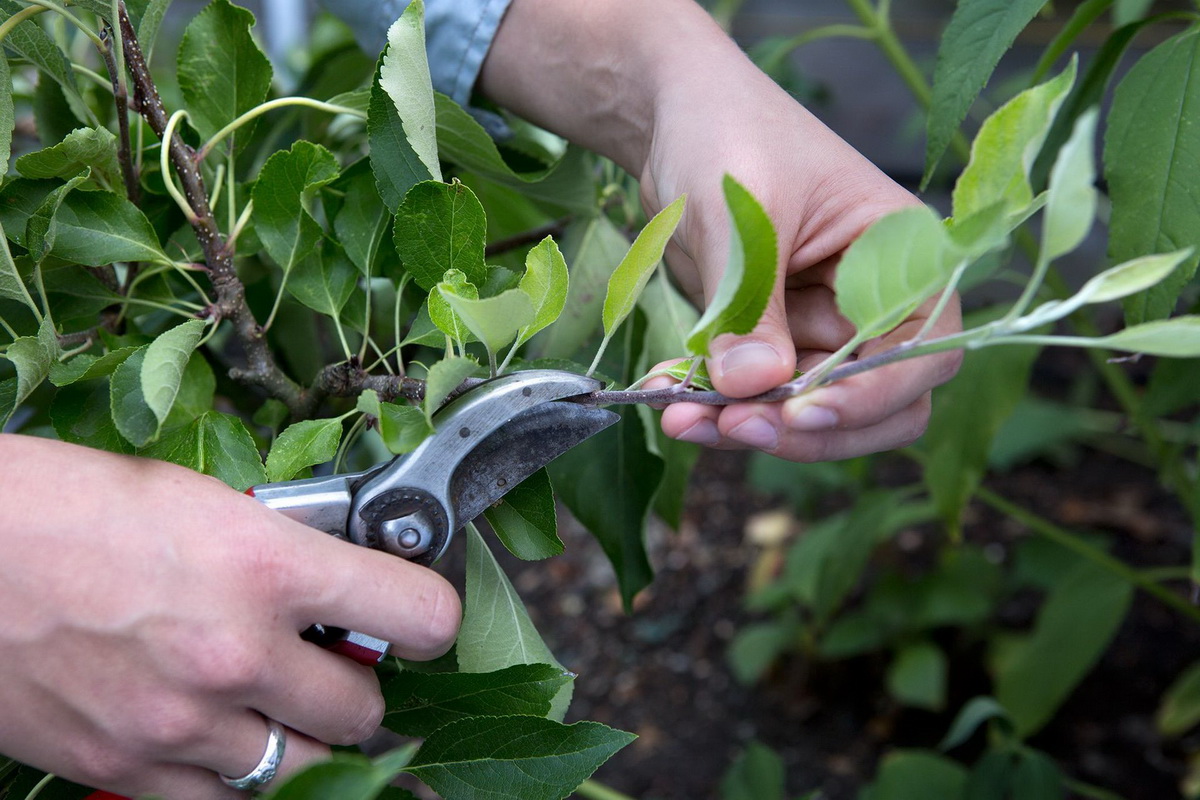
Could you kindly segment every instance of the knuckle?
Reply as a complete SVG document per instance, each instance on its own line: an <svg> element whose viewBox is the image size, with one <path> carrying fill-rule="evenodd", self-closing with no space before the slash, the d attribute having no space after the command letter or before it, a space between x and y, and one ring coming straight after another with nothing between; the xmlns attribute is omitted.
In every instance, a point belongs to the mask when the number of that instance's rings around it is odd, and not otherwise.
<svg viewBox="0 0 1200 800"><path fill-rule="evenodd" d="M361 705L353 713L348 715L343 724L341 733L330 744L348 746L359 744L374 734L379 728L386 712L386 705L383 696L377 691L373 691L363 698Z"/></svg>
<svg viewBox="0 0 1200 800"><path fill-rule="evenodd" d="M160 703L153 718L148 720L143 727L140 739L143 744L155 752L176 752L187 749L202 739L208 727L205 717L196 706L189 703L178 703L173 706Z"/></svg>
<svg viewBox="0 0 1200 800"><path fill-rule="evenodd" d="M267 667L267 660L261 651L247 638L227 634L205 638L193 652L192 679L199 689L215 692L243 692L259 685Z"/></svg>
<svg viewBox="0 0 1200 800"><path fill-rule="evenodd" d="M122 784L137 771L137 765L132 757L116 747L91 741L77 743L70 749L68 759L74 766L80 781L88 785L101 786L113 786Z"/></svg>

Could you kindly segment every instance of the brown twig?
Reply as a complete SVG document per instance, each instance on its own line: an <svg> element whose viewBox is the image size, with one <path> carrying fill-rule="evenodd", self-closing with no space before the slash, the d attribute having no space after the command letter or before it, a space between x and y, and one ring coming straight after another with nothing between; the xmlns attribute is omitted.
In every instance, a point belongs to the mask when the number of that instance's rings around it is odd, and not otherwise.
<svg viewBox="0 0 1200 800"><path fill-rule="evenodd" d="M555 221L507 238L499 240L487 245L485 251L485 256L491 258L503 253L542 241L546 236L560 236L573 218L568 216Z"/></svg>
<svg viewBox="0 0 1200 800"><path fill-rule="evenodd" d="M212 313L231 322L246 359L246 367L231 369L230 376L241 383L258 388L283 402L295 418L310 417L320 399L319 393L303 388L280 369L266 340L265 333L246 302L244 286L237 275L232 256L217 226L193 149L176 133L168 144L170 157L180 179L193 216L189 220L202 250L216 297ZM126 65L132 78L134 106L161 140L165 132L168 119L123 2L118 5Z"/></svg>

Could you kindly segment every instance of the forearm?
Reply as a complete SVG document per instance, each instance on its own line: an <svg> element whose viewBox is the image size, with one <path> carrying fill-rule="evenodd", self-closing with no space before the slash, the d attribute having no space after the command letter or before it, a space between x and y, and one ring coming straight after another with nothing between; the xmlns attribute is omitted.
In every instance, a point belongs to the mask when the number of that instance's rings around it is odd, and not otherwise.
<svg viewBox="0 0 1200 800"><path fill-rule="evenodd" d="M641 174L653 139L657 118L668 113L692 91L721 91L747 81L758 82L765 79L700 6L691 0L514 0L484 63L478 85L489 98L520 115L579 144L607 156L633 174Z"/></svg>

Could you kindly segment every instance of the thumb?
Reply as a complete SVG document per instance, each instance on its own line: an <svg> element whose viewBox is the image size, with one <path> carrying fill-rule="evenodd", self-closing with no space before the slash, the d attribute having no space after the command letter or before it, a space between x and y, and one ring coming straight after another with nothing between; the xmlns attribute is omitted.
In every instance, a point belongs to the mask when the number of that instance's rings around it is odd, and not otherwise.
<svg viewBox="0 0 1200 800"><path fill-rule="evenodd" d="M795 373L796 354L785 311L782 288L777 288L757 326L747 335L724 334L713 340L707 365L714 387L722 393L732 397L749 397L769 390L791 379Z"/></svg>

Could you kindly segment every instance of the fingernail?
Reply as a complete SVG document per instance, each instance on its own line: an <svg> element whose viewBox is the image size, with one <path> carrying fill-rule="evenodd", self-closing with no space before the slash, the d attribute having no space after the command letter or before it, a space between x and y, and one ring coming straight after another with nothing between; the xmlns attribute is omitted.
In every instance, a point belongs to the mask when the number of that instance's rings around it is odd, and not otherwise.
<svg viewBox="0 0 1200 800"><path fill-rule="evenodd" d="M721 437L715 423L707 419L701 419L676 437L680 440L705 445L713 445L720 441Z"/></svg>
<svg viewBox="0 0 1200 800"><path fill-rule="evenodd" d="M769 451L776 449L779 443L778 433L774 426L761 417L753 416L732 429L729 434L730 437L740 442L762 450Z"/></svg>
<svg viewBox="0 0 1200 800"><path fill-rule="evenodd" d="M835 411L823 406L808 404L804 404L794 411L786 405L783 412L786 423L791 429L801 431L823 431L835 428L839 422L839 416Z"/></svg>
<svg viewBox="0 0 1200 800"><path fill-rule="evenodd" d="M775 367L781 362L778 352L772 347L762 342L751 341L736 345L723 355L720 366L722 375L727 377L739 370L749 370L753 371Z"/></svg>

